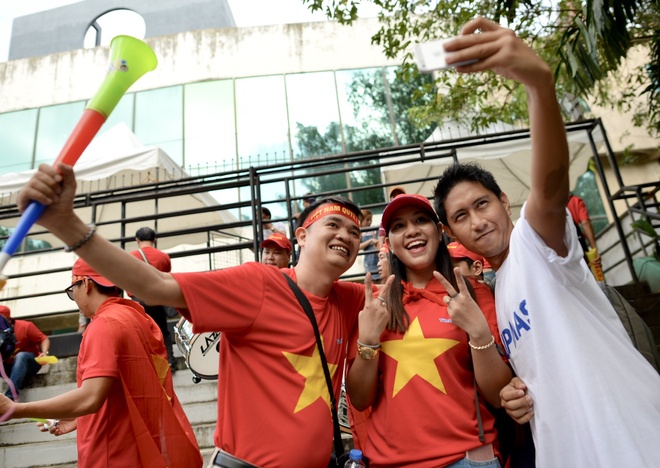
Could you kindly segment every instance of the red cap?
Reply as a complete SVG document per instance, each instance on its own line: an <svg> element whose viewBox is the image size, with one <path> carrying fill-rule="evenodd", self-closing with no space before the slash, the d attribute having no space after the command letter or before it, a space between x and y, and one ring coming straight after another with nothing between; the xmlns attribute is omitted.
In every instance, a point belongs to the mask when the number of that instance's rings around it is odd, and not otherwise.
<svg viewBox="0 0 660 468"><path fill-rule="evenodd" d="M261 248L265 248L269 244L274 244L290 253L292 252L292 247L291 243L287 237L283 235L278 233L274 233L266 239L261 243Z"/></svg>
<svg viewBox="0 0 660 468"><path fill-rule="evenodd" d="M2 305L0 305L0 315L8 319L11 319L11 313L10 309L6 306Z"/></svg>
<svg viewBox="0 0 660 468"><path fill-rule="evenodd" d="M387 243L385 242L384 241L379 251L387 254L388 252L389 254L389 248Z"/></svg>
<svg viewBox="0 0 660 468"><path fill-rule="evenodd" d="M72 270L72 274L74 277L72 284L82 277L88 277L98 284L105 287L116 287L111 281L97 273L92 269L90 265L85 262L81 257L74 263Z"/></svg>
<svg viewBox="0 0 660 468"><path fill-rule="evenodd" d="M468 258L474 261L480 261L483 265L485 262L484 258L469 250L464 247L463 245L456 242L452 242L446 246L452 259L459 259Z"/></svg>
<svg viewBox="0 0 660 468"><path fill-rule="evenodd" d="M401 208L408 206L414 206L422 209L428 212L437 224L439 221L438 217L433 208L428 198L418 194L402 194L396 196L386 207L382 216L382 226L388 234L392 216Z"/></svg>

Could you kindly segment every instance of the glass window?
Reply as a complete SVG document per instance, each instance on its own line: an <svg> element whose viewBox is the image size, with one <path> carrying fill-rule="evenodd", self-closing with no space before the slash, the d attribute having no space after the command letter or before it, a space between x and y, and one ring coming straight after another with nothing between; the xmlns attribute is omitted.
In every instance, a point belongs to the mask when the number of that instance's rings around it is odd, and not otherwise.
<svg viewBox="0 0 660 468"><path fill-rule="evenodd" d="M103 14L94 20L89 27L85 34L83 44L85 48L92 48L101 45L109 45L112 39L118 35L127 35L142 39L145 37L146 29L146 24L141 15L131 10L125 9L116 9Z"/></svg>
<svg viewBox="0 0 660 468"><path fill-rule="evenodd" d="M16 252L43 250L51 249L52 245L46 241L37 239L32 239L28 237L25 241L20 244ZM9 227L0 226L0 237L6 237L6 239L0 239L0 249L3 248L6 244L9 236L14 232L15 228Z"/></svg>
<svg viewBox="0 0 660 468"><path fill-rule="evenodd" d="M34 145L34 140L37 118L37 109L29 109L20 111L0 114L0 146L3 156L0 160L0 173L8 173L19 172L31 169Z"/></svg>
<svg viewBox="0 0 660 468"><path fill-rule="evenodd" d="M608 225L608 220L596 180L594 172L588 170L577 179L575 189L571 192L583 199L587 208L594 232L594 234L597 234Z"/></svg>
<svg viewBox="0 0 660 468"><path fill-rule="evenodd" d="M158 146L163 150L178 164L183 165L183 117L182 100L183 86L175 86L136 93L135 110L135 133L140 141L146 146Z"/></svg>
<svg viewBox="0 0 660 468"><path fill-rule="evenodd" d="M286 75L287 98L294 159L331 154L338 154L342 152L342 145L339 114L335 81L333 72L314 73Z"/></svg>
<svg viewBox="0 0 660 468"><path fill-rule="evenodd" d="M37 135L36 150L35 167L42 163L51 163L56 159L79 120L82 115L85 104L83 101L76 102L46 107L40 109Z"/></svg>
<svg viewBox="0 0 660 468"><path fill-rule="evenodd" d="M236 80L236 95L237 117L236 121L237 131L239 163L241 168L260 165L266 165L289 160L288 124L284 84L284 79L282 75L274 76L247 78Z"/></svg>
<svg viewBox="0 0 660 468"><path fill-rule="evenodd" d="M232 80L223 80L186 85L184 89L185 95L184 119L185 123L185 159L184 164L191 175L228 171L236 169L236 130L234 116L234 86Z"/></svg>
<svg viewBox="0 0 660 468"><path fill-rule="evenodd" d="M432 74L418 74L414 77L402 75L403 71L400 67L388 67L386 71L393 116L395 122L398 145L405 145L423 142L430 136L435 127L434 125L417 128L409 117L409 108L426 104L430 101L434 87ZM423 87L426 92L418 93Z"/></svg>
<svg viewBox="0 0 660 468"><path fill-rule="evenodd" d="M393 146L395 142L386 94L385 81L382 68L371 68L367 69L340 71L336 72L337 88L347 152L351 152Z"/></svg>
<svg viewBox="0 0 660 468"><path fill-rule="evenodd" d="M133 130L133 112L134 108L135 94L131 93L123 96L104 124L99 132L100 135L120 122L123 122L129 129Z"/></svg>

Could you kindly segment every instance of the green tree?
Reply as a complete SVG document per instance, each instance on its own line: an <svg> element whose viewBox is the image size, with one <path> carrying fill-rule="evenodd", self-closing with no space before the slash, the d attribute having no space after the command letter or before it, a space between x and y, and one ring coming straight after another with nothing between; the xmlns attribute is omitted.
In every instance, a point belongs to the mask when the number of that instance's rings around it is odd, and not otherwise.
<svg viewBox="0 0 660 468"><path fill-rule="evenodd" d="M463 24L478 15L485 16L513 29L537 51L554 69L559 97L566 95L593 99L595 103L633 111L635 125L645 125L656 132L660 132L660 0L573 0L551 1L516 0L487 0L479 1L439 0L302 0L313 11L322 10L330 18L348 25L358 17L358 4L371 2L382 9L378 16L382 27L372 38L372 42L381 46L388 57L403 57L405 70L412 76L416 74L410 49L413 43L456 35ZM419 125L450 119L466 123L475 129L484 127L498 119L511 123L527 117L526 104L520 87L492 74L460 75L440 73L436 84L443 92L433 95L427 104L411 111L411 120ZM647 62L631 72L620 70L621 63L633 46L643 44L649 47L650 53ZM624 93L612 93L612 87L624 84ZM644 104L638 105L634 100L641 95L645 96Z"/></svg>
<svg viewBox="0 0 660 468"><path fill-rule="evenodd" d="M427 75L408 76L409 71L404 69L393 70L388 78L383 69L357 71L348 85L348 99L357 125L345 125L341 129L338 122L332 122L322 134L317 127L296 124L297 155L302 158L308 158L341 153L343 147L349 152L373 150L400 144L406 144L422 142L430 135L434 128L435 124L424 124L420 125L413 121L411 116L419 107L427 104L430 100L428 90L433 89L433 80ZM320 170L349 169L348 175L344 173L319 175L305 179L304 184L311 193L329 192L346 195L349 184L351 188L367 187L381 183L380 170L375 168L365 168L378 162L374 160L366 163L360 163L361 168L354 164L350 168L343 165L325 166ZM352 191L352 199L361 206L384 202L384 195L382 189ZM394 132L392 128L392 121L396 122Z"/></svg>

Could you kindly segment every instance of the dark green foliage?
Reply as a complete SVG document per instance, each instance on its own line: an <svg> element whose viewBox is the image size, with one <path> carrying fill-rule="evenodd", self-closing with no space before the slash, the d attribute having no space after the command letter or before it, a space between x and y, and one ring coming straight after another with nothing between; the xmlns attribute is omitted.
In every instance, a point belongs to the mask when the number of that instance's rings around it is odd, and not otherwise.
<svg viewBox="0 0 660 468"><path fill-rule="evenodd" d="M513 29L547 61L555 72L558 96L569 93L580 98L591 98L595 103L633 112L635 125L644 125L656 132L660 131L660 0L567 0L544 2L526 0L442 1L419 0L301 0L312 10L324 11L328 17L348 25L357 18L357 6L369 2L381 8L379 19L382 25L371 41L381 46L387 58L404 56L406 63L412 62L411 44L456 35L463 24L479 14ZM482 128L495 120L510 122L526 116L525 104L521 94L509 83L491 74L463 77L458 83L453 73L440 73L436 85L448 93L432 97L426 104L414 110L415 121L425 124L450 119L469 123L473 129ZM619 72L622 61L636 44L644 44L651 49L648 61L624 76ZM640 106L635 100L642 95L646 104ZM615 88L624 85L623 93Z"/></svg>

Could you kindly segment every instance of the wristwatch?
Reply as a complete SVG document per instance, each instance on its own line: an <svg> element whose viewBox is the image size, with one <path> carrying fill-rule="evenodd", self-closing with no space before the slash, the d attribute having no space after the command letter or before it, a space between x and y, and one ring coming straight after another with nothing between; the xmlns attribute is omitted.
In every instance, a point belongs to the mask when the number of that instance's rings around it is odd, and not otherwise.
<svg viewBox="0 0 660 468"><path fill-rule="evenodd" d="M357 353L360 355L362 359L367 360L371 360L375 358L378 354L381 347L380 343L376 345L367 345L361 344L358 340L357 347Z"/></svg>

